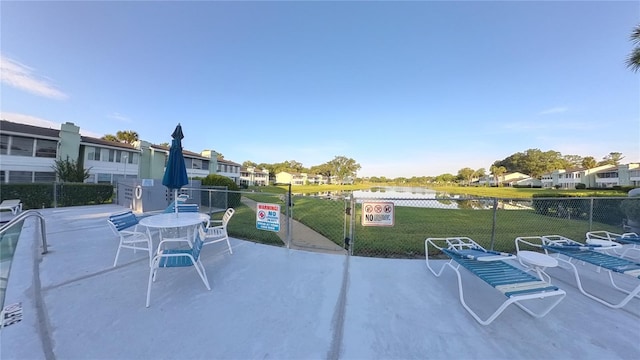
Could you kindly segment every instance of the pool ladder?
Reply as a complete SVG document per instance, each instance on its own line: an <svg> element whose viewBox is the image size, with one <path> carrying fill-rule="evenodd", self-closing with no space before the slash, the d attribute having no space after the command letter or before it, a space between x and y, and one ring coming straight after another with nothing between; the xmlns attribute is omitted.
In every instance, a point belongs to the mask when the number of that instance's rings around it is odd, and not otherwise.
<svg viewBox="0 0 640 360"><path fill-rule="evenodd" d="M40 222L42 242L42 254L46 254L48 251L46 236L46 231L45 220L42 214L35 210L27 210L22 212L18 215L5 224L0 227L0 237L9 229L11 228L21 221L25 220L27 218L35 216L35 217L39 218Z"/></svg>

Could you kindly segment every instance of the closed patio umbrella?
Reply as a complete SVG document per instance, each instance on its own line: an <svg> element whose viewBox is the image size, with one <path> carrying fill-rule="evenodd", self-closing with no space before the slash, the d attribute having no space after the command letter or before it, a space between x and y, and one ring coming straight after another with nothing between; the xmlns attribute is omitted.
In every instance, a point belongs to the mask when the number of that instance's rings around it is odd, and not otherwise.
<svg viewBox="0 0 640 360"><path fill-rule="evenodd" d="M165 171L163 178L162 184L168 188L174 190L174 202L177 200L178 190L189 182L184 157L183 157L181 141L184 137L180 123L178 124L171 136L173 138ZM177 204L174 204L176 215L178 212L178 208Z"/></svg>

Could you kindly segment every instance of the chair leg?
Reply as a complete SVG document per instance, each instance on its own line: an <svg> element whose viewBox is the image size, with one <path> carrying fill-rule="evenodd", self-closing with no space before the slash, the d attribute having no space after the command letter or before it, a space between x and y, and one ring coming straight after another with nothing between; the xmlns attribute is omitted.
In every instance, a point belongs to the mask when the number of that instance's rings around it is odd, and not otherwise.
<svg viewBox="0 0 640 360"><path fill-rule="evenodd" d="M206 290L211 290L206 273L205 269L203 265L199 259L194 265L195 268L206 287L208 289Z"/></svg>
<svg viewBox="0 0 640 360"><path fill-rule="evenodd" d="M148 238L147 243L148 250L149 256L149 264L150 268L152 266L153 256L153 247L151 239L152 238Z"/></svg>
<svg viewBox="0 0 640 360"><path fill-rule="evenodd" d="M122 244L122 240L120 240L120 244L119 244L115 258L113 265L114 268L116 266L119 255L121 248Z"/></svg>
<svg viewBox="0 0 640 360"><path fill-rule="evenodd" d="M226 240L229 250L230 254L234 254L233 253L230 243L229 238L227 235Z"/></svg>
<svg viewBox="0 0 640 360"><path fill-rule="evenodd" d="M150 296L152 281L154 280L155 274L155 269L152 267L151 266L149 276L147 293L146 302L146 307L148 308L150 305Z"/></svg>

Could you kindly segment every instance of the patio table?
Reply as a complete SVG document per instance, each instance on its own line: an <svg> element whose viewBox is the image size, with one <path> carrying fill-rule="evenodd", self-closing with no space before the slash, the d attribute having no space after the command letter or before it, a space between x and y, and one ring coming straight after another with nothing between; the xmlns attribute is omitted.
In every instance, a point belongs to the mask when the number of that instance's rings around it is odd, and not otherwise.
<svg viewBox="0 0 640 360"><path fill-rule="evenodd" d="M191 231L198 225L206 221L209 217L207 214L191 212L178 213L166 213L145 217L140 219L139 223L147 228L150 238L154 239L151 234L151 229L158 229L160 232L160 240L162 240L162 231L169 229L176 229L177 234L179 235L181 229L186 228L187 232L186 237L178 237L183 238L191 242Z"/></svg>
<svg viewBox="0 0 640 360"><path fill-rule="evenodd" d="M541 253L530 251L524 251L518 251L517 256L525 265L529 266L531 270L535 271L538 275L539 278L551 284L551 279L549 275L544 270L549 267L558 267L558 261L554 258L548 255Z"/></svg>

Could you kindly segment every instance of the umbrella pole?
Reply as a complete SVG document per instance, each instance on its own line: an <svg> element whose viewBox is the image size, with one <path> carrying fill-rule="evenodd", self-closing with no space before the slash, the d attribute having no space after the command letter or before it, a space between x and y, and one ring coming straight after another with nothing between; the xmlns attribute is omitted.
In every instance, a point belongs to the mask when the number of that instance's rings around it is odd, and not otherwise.
<svg viewBox="0 0 640 360"><path fill-rule="evenodd" d="M174 207L176 215L177 217L178 211L178 189L174 189Z"/></svg>

